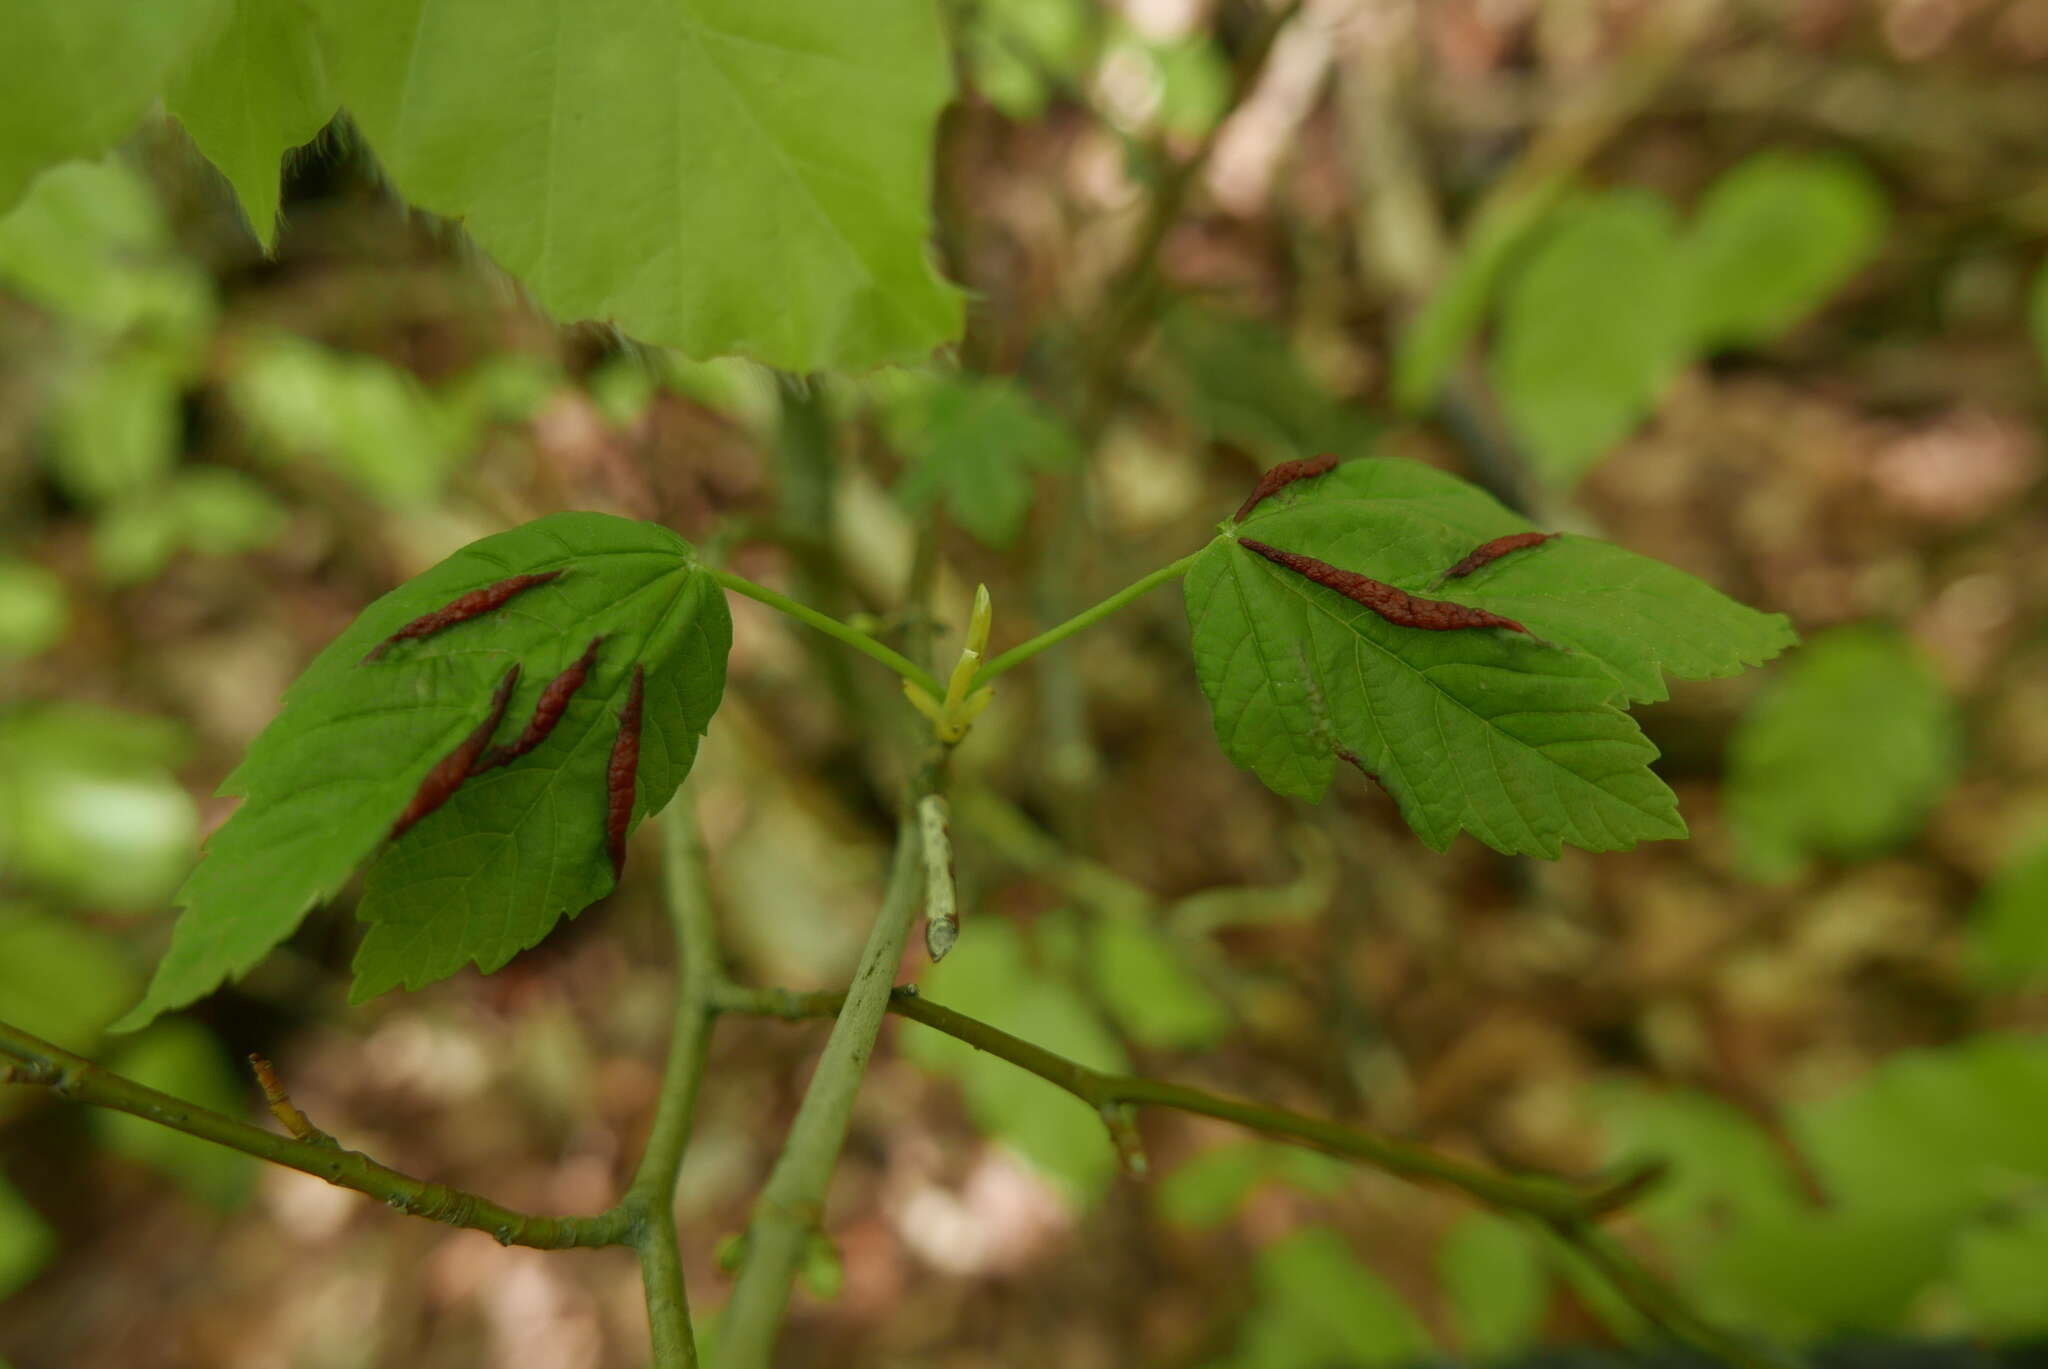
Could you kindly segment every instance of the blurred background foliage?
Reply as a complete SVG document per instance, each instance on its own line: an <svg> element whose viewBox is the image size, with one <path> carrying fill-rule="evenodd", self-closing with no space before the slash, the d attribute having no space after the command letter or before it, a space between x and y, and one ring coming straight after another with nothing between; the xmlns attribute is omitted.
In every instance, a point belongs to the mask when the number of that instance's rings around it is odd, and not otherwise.
<svg viewBox="0 0 2048 1369"><path fill-rule="evenodd" d="M659 519L760 579L910 641L958 630L978 580L995 590L998 649L1200 542L1267 463L1322 450L1422 458L1475 478L1547 526L1603 534L1795 619L1808 644L1757 678L1688 687L1644 715L1694 840L1542 865L1460 844L1432 856L1363 783L1314 809L1279 801L1216 754L1169 594L1009 679L956 761L963 942L943 967L908 966L927 994L1090 1065L1165 1075L1414 1135L1493 1163L1568 1171L1657 1156L1670 1174L1616 1229L1724 1320L1804 1344L1894 1335L2007 1342L2048 1334L2048 496L2040 445L2048 330L2048 5L2039 0L1315 0L1245 93L1231 77L1258 7L1187 0L963 0L948 7L964 92L940 127L940 257L971 296L967 337L927 370L807 378L639 349L603 326L554 327L447 226L398 206L344 125L288 157L274 256L175 120L154 120L114 156L46 172L0 223L0 1015L168 1090L246 1115L258 1100L237 1056L268 1053L319 1125L397 1165L544 1211L609 1202L656 1091L669 973L648 859L617 896L505 970L343 1011L348 898L236 989L135 1039L104 1039L168 935L168 898L228 805L209 796L305 661L370 598L475 536L562 507ZM1146 1117L1147 1176L1124 1176L1098 1118L1033 1077L899 1023L871 1072L786 1364L1375 1366L1642 1340L1646 1330L1538 1231L1389 1179L1183 1117ZM19 1366L629 1366L644 1343L631 1258L502 1250L148 1127L0 1092L0 1354ZM888 840L893 682L738 602L732 688L693 779L737 971L762 983L837 985L855 957ZM722 1024L680 1199L693 1295L716 1307L719 1238L737 1229L793 1110L823 1028L735 1020ZM1196 149L1210 154L1153 258L1130 270L1149 205ZM899 607L929 589L940 623Z"/></svg>

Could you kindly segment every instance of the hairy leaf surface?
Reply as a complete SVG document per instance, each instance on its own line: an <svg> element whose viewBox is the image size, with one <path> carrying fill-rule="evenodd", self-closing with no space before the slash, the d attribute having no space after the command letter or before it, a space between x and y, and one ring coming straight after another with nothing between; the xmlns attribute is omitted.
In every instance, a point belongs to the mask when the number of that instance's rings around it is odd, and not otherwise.
<svg viewBox="0 0 2048 1369"><path fill-rule="evenodd" d="M1186 581L1197 668L1224 751L1282 794L1319 800L1339 758L1352 759L1386 786L1417 833L1439 850L1464 830L1502 851L1555 856L1563 843L1602 851L1685 833L1670 792L1648 768L1657 752L1623 710L1629 699L1662 699L1665 675L1694 678L1729 674L1776 653L1794 640L1784 619L1746 609L1678 571L1606 544L1569 534L1510 554L1440 588L1436 578L1482 543L1530 526L1475 488L1416 463L1368 459L1292 486L1262 503L1236 530L1263 543L1366 575L1411 594L1488 609L1528 628L1432 631L1401 625L1224 537L1205 551Z"/></svg>
<svg viewBox="0 0 2048 1369"><path fill-rule="evenodd" d="M357 956L355 998L445 977L471 961L490 971L610 890L615 876L606 855L607 767L636 668L645 676L634 820L663 807L687 771L722 690L731 627L722 596L682 539L656 526L598 514L558 514L473 544L368 607L286 693L283 709L220 791L245 797L183 889L173 942L143 1002L118 1025L132 1028L249 970L382 845L429 775L492 714L494 692L515 665L520 674L491 738L504 745L520 737L546 687L602 637L586 678L543 743L503 765L468 775L448 799L390 842L371 870L358 914L372 926ZM557 571L490 610L423 636L392 639L399 629L477 590Z"/></svg>

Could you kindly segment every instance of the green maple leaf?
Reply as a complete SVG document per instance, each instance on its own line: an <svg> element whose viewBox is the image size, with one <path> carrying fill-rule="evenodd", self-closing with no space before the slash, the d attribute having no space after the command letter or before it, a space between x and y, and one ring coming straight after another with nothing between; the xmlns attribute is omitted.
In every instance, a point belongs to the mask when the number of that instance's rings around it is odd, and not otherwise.
<svg viewBox="0 0 2048 1369"><path fill-rule="evenodd" d="M1185 582L1198 673L1225 753L1284 795L1320 800L1340 758L1353 760L1385 785L1418 835L1439 850L1464 830L1502 851L1555 857L1564 843L1604 851L1686 833L1669 789L1648 768L1658 754L1624 710L1628 701L1665 698L1664 677L1703 678L1734 673L1784 650L1795 639L1784 618L1752 611L1670 567L1594 540L1568 535L1512 552L1457 580L1438 579L1481 544L1531 527L1482 492L1415 462L1367 459L1292 486L1263 502L1202 554ZM1480 608L1522 624L1527 634L1497 628L1434 631L1398 624L1243 545L1239 536L1371 577L1413 595Z"/></svg>
<svg viewBox="0 0 2048 1369"><path fill-rule="evenodd" d="M891 437L911 459L895 493L905 507L921 511L942 499L956 522L984 545L1000 549L1011 546L1024 529L1034 495L1036 472L1071 467L1077 459L1075 437L1020 387L1006 378L902 377L888 412Z"/></svg>
<svg viewBox="0 0 2048 1369"><path fill-rule="evenodd" d="M228 0L226 20L177 76L166 96L167 109L184 124L196 144L229 180L253 230L267 252L274 244L285 151L310 141L335 113L336 102L328 92L325 65L310 12L301 0Z"/></svg>
<svg viewBox="0 0 2048 1369"><path fill-rule="evenodd" d="M939 9L928 0L776 0L668 0L320 0L333 86L404 196L462 226L559 318L610 320L635 336L700 357L736 352L793 371L913 360L958 334L962 305L927 257L933 126L953 87Z"/></svg>
<svg viewBox="0 0 2048 1369"><path fill-rule="evenodd" d="M358 912L371 927L356 960L356 1000L402 983L414 988L474 963L490 971L610 890L616 876L608 856L608 771L636 675L642 681L638 757L629 822L661 809L684 777L722 692L731 625L721 593L686 542L661 528L603 514L558 514L472 544L368 607L286 693L283 709L220 789L245 798L177 897L183 909L168 952L142 1002L116 1025L129 1030L249 970L381 847ZM389 839L418 793L465 743L517 747L544 692L588 653L588 671L551 730L531 750L462 779L450 798ZM521 577L541 577L489 610L423 635L394 638L401 628L462 598Z"/></svg>
<svg viewBox="0 0 2048 1369"><path fill-rule="evenodd" d="M98 155L126 135L160 95L169 78L221 23L222 0L170 0L140 5L123 0L69 0L62 4L9 4L0 25L0 180L0 214L11 208L37 172L65 159Z"/></svg>

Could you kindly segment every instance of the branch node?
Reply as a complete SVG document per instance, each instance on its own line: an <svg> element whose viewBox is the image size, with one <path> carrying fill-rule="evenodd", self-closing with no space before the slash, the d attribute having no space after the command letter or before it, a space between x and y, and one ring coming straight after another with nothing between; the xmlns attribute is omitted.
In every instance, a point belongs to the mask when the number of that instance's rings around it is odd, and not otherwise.
<svg viewBox="0 0 2048 1369"><path fill-rule="evenodd" d="M271 1113L294 1139L332 1146L338 1145L334 1138L314 1125L306 1115L292 1103L271 1061L257 1052L248 1056L249 1064L264 1094Z"/></svg>
<svg viewBox="0 0 2048 1369"><path fill-rule="evenodd" d="M1136 1121L1136 1110L1130 1102L1113 1101L1104 1103L1098 1111L1108 1131L1111 1141L1126 1172L1134 1178L1143 1178L1149 1172L1149 1162Z"/></svg>
<svg viewBox="0 0 2048 1369"><path fill-rule="evenodd" d="M27 1085L44 1085L56 1082L58 1073L45 1061L14 1061L0 1068L0 1083L7 1083Z"/></svg>

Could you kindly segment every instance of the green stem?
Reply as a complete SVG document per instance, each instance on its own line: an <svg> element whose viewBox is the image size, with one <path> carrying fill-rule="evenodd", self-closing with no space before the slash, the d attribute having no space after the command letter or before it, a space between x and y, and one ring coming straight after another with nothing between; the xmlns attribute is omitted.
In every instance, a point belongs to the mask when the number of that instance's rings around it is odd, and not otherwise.
<svg viewBox="0 0 2048 1369"><path fill-rule="evenodd" d="M936 699L943 695L944 689L931 674L894 650L865 633L782 594L722 568L706 567L706 573L724 588L762 603L802 622L879 662L903 678L922 687Z"/></svg>
<svg viewBox="0 0 2048 1369"><path fill-rule="evenodd" d="M618 1208L589 1217L544 1217L508 1209L472 1193L407 1176L360 1153L320 1140L302 1140L281 1136L142 1085L11 1026L0 1023L0 1058L13 1062L6 1075L12 1082L45 1085L65 1099L120 1111L376 1198L393 1208L458 1227L488 1232L501 1243L543 1249L610 1246L628 1243L632 1235L632 1218Z"/></svg>
<svg viewBox="0 0 2048 1369"><path fill-rule="evenodd" d="M674 930L678 956L676 999L670 1049L655 1118L628 1193L652 1200L671 1198L689 1135L709 1037L714 991L721 977L715 924L702 850L685 788L673 798L660 819L664 848L665 899Z"/></svg>
<svg viewBox="0 0 2048 1369"><path fill-rule="evenodd" d="M653 1343L655 1369L694 1369L697 1359L678 1249L673 1207L677 1177L691 1130L714 1014L713 1001L721 975L715 920L702 848L685 788L673 798L660 818L664 847L665 900L674 931L678 958L676 997L670 1047L655 1117L635 1175L620 1206L636 1216L635 1246L640 1258Z"/></svg>
<svg viewBox="0 0 2048 1369"><path fill-rule="evenodd" d="M639 1259L650 1330L654 1369L695 1369L699 1362L687 1301L678 1242L678 1233L671 1205L663 1205L645 1210L634 1246Z"/></svg>
<svg viewBox="0 0 2048 1369"><path fill-rule="evenodd" d="M1498 1210L1525 1213L1555 1224L1580 1224L1623 1206L1643 1191L1645 1174L1634 1170L1581 1185L1545 1175L1518 1175L1487 1169L1419 1144L1295 1112L1158 1080L1100 1072L905 990L891 996L887 1009L1002 1059L1061 1088L1104 1116L1125 1105L1159 1107L1217 1118L1274 1137L1365 1164L1403 1178L1455 1188ZM721 986L715 1001L719 1010L794 1019L828 1016L840 1009L842 995Z"/></svg>
<svg viewBox="0 0 2048 1369"><path fill-rule="evenodd" d="M1197 551L1155 571L1062 623L995 657L977 672L972 688L977 688L1050 647L1106 618L1156 587L1185 576L1203 552Z"/></svg>
<svg viewBox="0 0 2048 1369"><path fill-rule="evenodd" d="M917 904L922 868L914 811L900 824L886 892L850 989L838 1000L835 1024L776 1163L758 1199L746 1233L744 1262L720 1322L717 1362L721 1369L768 1369L796 1273L819 1227L827 1188L848 1127L854 1099L884 1016L890 1008L894 981Z"/></svg>
<svg viewBox="0 0 2048 1369"><path fill-rule="evenodd" d="M1675 1290L1607 1234L1581 1221L1553 1220L1547 1224L1563 1242L1597 1272L1622 1299L1658 1329L1737 1369L1801 1369L1805 1361L1767 1343L1756 1342L1723 1330L1694 1311Z"/></svg>

